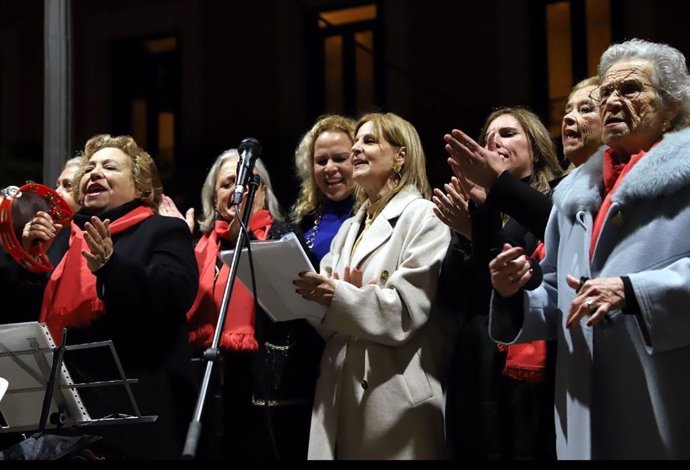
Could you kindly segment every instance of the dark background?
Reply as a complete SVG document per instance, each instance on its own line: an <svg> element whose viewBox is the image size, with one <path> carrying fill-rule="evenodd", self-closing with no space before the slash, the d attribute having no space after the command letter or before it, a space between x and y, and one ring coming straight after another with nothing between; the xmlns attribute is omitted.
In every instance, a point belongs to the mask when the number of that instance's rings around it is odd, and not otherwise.
<svg viewBox="0 0 690 470"><path fill-rule="evenodd" d="M500 105L523 105L535 110L550 127L559 145L559 121L568 87L594 72L598 56L609 43L635 37L668 43L690 54L690 2L645 0L485 0L477 2L442 0L388 0L374 1L284 0L220 1L200 0L72 0L72 153L80 149L88 138L97 133L130 134L157 160L167 191L182 208L197 204L203 178L217 154L250 136L260 140L278 198L287 209L296 197L297 185L293 164L294 150L301 136L322 112L342 112L354 115L371 110L395 111L418 128L427 154L429 176L435 187L449 179L442 136L456 126L476 136L489 110ZM43 162L44 0L0 0L0 186L20 184L29 179L41 181ZM368 56L369 68L362 71L371 92L362 99L352 64L359 59L344 52L342 69L336 74L345 85L338 105L329 102L327 90L334 84L325 71L324 31L317 26L322 12L370 4L376 8L375 18L358 24L371 31L374 47L349 49ZM549 21L552 8L566 8L570 19L560 24ZM333 29L347 41L354 34L351 24ZM164 134L158 122L162 115L174 118ZM591 11L606 11L606 15L593 19ZM135 102L147 106L135 116Z"/></svg>

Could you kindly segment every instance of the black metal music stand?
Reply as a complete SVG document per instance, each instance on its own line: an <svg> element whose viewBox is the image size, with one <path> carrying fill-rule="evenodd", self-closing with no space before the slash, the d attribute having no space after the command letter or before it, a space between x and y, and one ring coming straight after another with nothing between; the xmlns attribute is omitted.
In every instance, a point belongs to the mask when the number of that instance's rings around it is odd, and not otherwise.
<svg viewBox="0 0 690 470"><path fill-rule="evenodd" d="M46 325L37 321L0 325L0 375L8 380L9 386L5 396L0 404L0 409L4 422L0 429L0 433L35 431L43 432L47 430L85 426L153 422L158 416L142 416L137 405L130 386L139 380L127 378L111 341L105 341L73 345L56 346ZM65 351L96 348L108 347L118 370L118 377L112 380L75 383L63 361ZM119 414L92 420L77 390L105 386L123 386L129 398L133 415Z"/></svg>

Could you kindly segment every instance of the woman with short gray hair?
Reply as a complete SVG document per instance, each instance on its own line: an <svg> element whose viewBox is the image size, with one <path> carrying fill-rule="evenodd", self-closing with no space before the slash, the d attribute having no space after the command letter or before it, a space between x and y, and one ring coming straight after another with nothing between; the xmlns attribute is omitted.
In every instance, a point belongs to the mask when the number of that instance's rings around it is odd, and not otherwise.
<svg viewBox="0 0 690 470"><path fill-rule="evenodd" d="M544 282L532 292L522 289L531 276L531 265L519 249L507 244L490 265L494 293L490 318L490 336L504 345L539 339L557 339L556 422L558 459L690 459L690 377L686 372L690 357L690 237L690 129L682 128L687 116L689 74L682 53L667 45L634 39L605 50L600 63L600 112L603 124L602 139L605 146L563 180L554 191L554 204L544 240L546 256L542 263Z"/></svg>

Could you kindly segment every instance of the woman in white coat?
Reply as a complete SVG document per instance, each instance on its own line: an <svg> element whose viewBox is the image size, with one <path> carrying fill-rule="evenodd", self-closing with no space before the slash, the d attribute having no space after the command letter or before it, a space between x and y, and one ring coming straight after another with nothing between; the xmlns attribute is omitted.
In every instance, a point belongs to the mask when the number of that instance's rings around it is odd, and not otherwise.
<svg viewBox="0 0 690 470"><path fill-rule="evenodd" d="M418 134L410 123L392 113L361 116L357 124L355 142L352 148L353 176L359 187L360 210L342 225L321 265L321 274L304 273L295 281L297 292L306 298L327 306L326 315L317 327L327 341L321 364L312 417L309 451L309 459L432 459L444 457L444 393L442 385L449 353L444 349L449 337L432 313L441 263L450 240L450 231L433 213L434 204L428 200L430 189L425 170L425 158Z"/></svg>
<svg viewBox="0 0 690 470"><path fill-rule="evenodd" d="M544 281L538 289L528 292L521 289L530 276L530 267L518 249L508 246L490 263L494 293L489 330L493 339L507 344L540 338L553 338L558 340L556 391L557 454L559 459L689 459L690 451L690 375L686 372L690 359L690 195L690 129L681 130L690 118L690 79L683 54L669 46L634 39L608 48L599 62L600 100L604 147L558 185L545 238Z"/></svg>

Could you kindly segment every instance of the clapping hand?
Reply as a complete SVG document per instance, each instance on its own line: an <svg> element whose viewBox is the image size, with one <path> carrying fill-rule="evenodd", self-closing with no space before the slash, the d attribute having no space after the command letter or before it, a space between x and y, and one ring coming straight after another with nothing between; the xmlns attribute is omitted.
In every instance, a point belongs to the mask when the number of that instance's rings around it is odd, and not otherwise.
<svg viewBox="0 0 690 470"><path fill-rule="evenodd" d="M532 269L531 264L522 247L513 247L507 243L503 245L503 251L492 260L489 264L489 269L491 277L491 281L494 288L501 296L506 298L514 295L525 285L532 275Z"/></svg>
<svg viewBox="0 0 690 470"><path fill-rule="evenodd" d="M188 209L184 215L179 210L172 199L168 195L163 195L162 199L159 205L158 210L159 214L165 216L176 217L186 222L191 232L194 233L195 221L195 210L193 207Z"/></svg>
<svg viewBox="0 0 690 470"><path fill-rule="evenodd" d="M471 238L471 221L468 209L468 201L469 199L458 178L453 176L450 184L444 184L445 193L439 189L435 187L432 200L436 206L433 211L439 219L453 230L469 239Z"/></svg>
<svg viewBox="0 0 690 470"><path fill-rule="evenodd" d="M343 273L343 280L353 285L358 288L363 286L363 271L357 268L353 268L346 266ZM340 278L339 274L337 272L333 273L334 280L339 280ZM368 284L376 284L377 282L376 277L375 279L370 280Z"/></svg>
<svg viewBox="0 0 690 470"><path fill-rule="evenodd" d="M461 175L469 181L482 187L485 193L489 191L499 176L505 169L504 157L496 150L495 132L490 132L487 137L487 148L482 147L465 133L457 129L453 129L451 133L444 135L445 149L450 155L447 161L456 176ZM484 202L485 198L478 200L482 194L475 194L469 189L468 194L471 199L480 204Z"/></svg>
<svg viewBox="0 0 690 470"><path fill-rule="evenodd" d="M98 217L94 216L84 225L84 239L88 245L88 250L82 250L81 254L86 258L88 267L93 273L106 264L112 255L113 251L113 244L110 231L110 220L101 221Z"/></svg>

